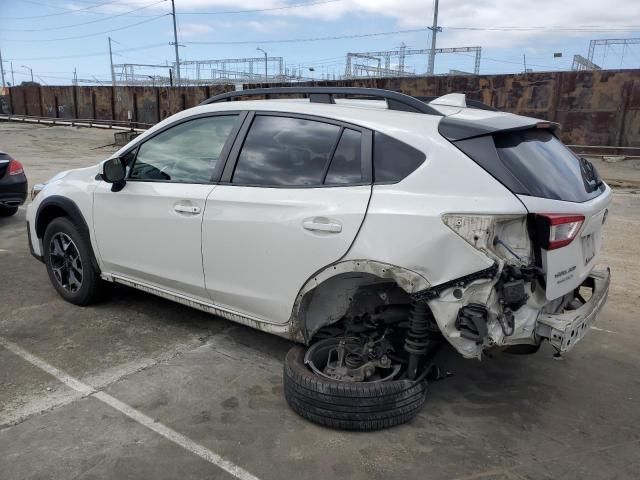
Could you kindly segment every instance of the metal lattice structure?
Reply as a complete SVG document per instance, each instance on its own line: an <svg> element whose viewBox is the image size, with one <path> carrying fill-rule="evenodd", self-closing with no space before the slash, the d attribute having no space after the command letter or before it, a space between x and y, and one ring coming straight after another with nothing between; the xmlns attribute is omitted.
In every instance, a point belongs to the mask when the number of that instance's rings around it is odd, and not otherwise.
<svg viewBox="0 0 640 480"><path fill-rule="evenodd" d="M577 54L573 56L572 68L570 68L574 71L587 70L601 70L601 67L597 65L588 59L581 55Z"/></svg>
<svg viewBox="0 0 640 480"><path fill-rule="evenodd" d="M304 79L294 71L284 68L284 57L250 57L248 58L236 58L184 61L180 61L181 79L181 85L198 85L240 83L273 82L299 81ZM116 84L127 85L142 85L165 86L175 84L176 63L174 62L163 65L141 64L113 64L113 70Z"/></svg>
<svg viewBox="0 0 640 480"><path fill-rule="evenodd" d="M621 45L625 46L637 44L640 44L640 38L630 38L626 39L601 39L591 40L589 46L589 50L587 60L593 64L596 47L601 46L607 47L613 45Z"/></svg>
<svg viewBox="0 0 640 480"><path fill-rule="evenodd" d="M184 61L180 62L184 80L190 83L218 83L272 81L284 81L283 62L283 57L259 57L252 58L237 58L206 60ZM265 62L266 64L267 75L265 79Z"/></svg>
<svg viewBox="0 0 640 480"><path fill-rule="evenodd" d="M406 56L413 55L431 55L431 49L409 49L403 44L399 49L395 50L367 52L348 52L346 58L345 71L344 78L354 78L359 77L361 73L365 73L367 77L375 76L379 77L386 76L407 76L415 74L406 71ZM474 75L479 75L482 48L478 46L470 47L438 48L434 50L435 54L470 52L475 54L474 71ZM377 66L365 65L360 63L355 64L353 59L365 59L377 62ZM391 69L391 58L398 58L397 69Z"/></svg>

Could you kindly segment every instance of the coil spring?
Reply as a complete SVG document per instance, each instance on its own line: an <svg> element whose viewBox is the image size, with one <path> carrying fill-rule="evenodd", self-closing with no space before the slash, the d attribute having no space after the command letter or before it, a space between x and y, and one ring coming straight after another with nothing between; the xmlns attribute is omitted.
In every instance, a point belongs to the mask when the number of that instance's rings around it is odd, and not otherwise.
<svg viewBox="0 0 640 480"><path fill-rule="evenodd" d="M429 337L431 312L427 304L414 301L411 306L409 317L409 328L407 336L405 340L404 350L413 355L422 355L426 353L429 342L428 337Z"/></svg>

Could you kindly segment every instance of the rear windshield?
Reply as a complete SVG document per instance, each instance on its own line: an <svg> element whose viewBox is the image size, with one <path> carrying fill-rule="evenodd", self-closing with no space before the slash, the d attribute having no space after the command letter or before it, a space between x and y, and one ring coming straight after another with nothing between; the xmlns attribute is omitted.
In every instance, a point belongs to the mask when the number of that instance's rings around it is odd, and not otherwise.
<svg viewBox="0 0 640 480"><path fill-rule="evenodd" d="M579 158L549 131L538 129L529 129L521 131L498 133L493 136L498 155L503 165L522 187L521 191L514 192L538 197L577 202L584 202L596 197L601 193L600 182L594 180L595 170L586 161L587 167L583 165L584 161Z"/></svg>

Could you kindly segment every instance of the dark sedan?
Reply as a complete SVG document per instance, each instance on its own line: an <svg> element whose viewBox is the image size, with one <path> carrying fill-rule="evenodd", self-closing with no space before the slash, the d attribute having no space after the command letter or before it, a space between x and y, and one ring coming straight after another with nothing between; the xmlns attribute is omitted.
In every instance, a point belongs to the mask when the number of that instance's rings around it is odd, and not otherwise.
<svg viewBox="0 0 640 480"><path fill-rule="evenodd" d="M14 215L17 211L19 205L23 204L27 197L28 186L27 179L22 164L4 152L0 151L0 217L4 217Z"/></svg>

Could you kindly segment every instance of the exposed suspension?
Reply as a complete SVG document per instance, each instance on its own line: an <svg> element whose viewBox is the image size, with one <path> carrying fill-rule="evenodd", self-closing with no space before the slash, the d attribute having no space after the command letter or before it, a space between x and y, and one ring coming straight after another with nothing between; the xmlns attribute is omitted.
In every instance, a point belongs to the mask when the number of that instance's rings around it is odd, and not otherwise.
<svg viewBox="0 0 640 480"><path fill-rule="evenodd" d="M430 330L430 325L432 321L432 314L428 304L413 300L409 314L409 327L404 346L405 351L409 353L409 362L407 374L409 379L416 379L418 375L418 369L420 358L427 353L430 342L429 338Z"/></svg>

